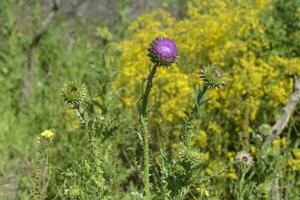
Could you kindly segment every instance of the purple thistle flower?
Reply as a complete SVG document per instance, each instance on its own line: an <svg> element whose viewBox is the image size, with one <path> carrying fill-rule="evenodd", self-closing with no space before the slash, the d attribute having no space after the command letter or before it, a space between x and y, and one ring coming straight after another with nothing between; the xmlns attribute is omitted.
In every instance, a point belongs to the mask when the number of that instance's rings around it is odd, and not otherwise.
<svg viewBox="0 0 300 200"><path fill-rule="evenodd" d="M177 48L175 43L171 39L165 38L156 38L150 45L150 46L148 49L148 55L152 63L158 66L163 66L167 67L174 63L176 59L177 55Z"/></svg>

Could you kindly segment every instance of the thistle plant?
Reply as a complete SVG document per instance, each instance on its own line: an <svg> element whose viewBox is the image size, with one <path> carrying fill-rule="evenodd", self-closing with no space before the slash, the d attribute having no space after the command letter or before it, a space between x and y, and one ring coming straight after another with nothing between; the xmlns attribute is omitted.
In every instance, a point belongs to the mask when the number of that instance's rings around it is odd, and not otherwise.
<svg viewBox="0 0 300 200"><path fill-rule="evenodd" d="M207 67L201 72L200 77L204 81L204 86L199 88L195 102L191 110L186 112L187 118L184 123L182 142L183 146L179 153L179 158L174 159L166 156L163 156L162 162L160 163L161 175L161 183L159 191L161 196L157 199L206 199L209 197L209 193L206 187L211 181L212 179L222 172L222 171L207 175L203 172L207 165L206 160L200 150L192 145L192 136L194 135L195 119L199 118L199 108L207 102L204 98L206 92L210 89L218 88L224 85L223 74L217 67L213 66L214 67Z"/></svg>
<svg viewBox="0 0 300 200"><path fill-rule="evenodd" d="M205 104L208 101L203 99L205 95L209 89L217 89L225 85L224 79L224 75L222 71L217 67L213 65L214 66L206 66L202 68L200 75L200 79L204 82L203 86L198 88L196 99L191 111L189 112L185 112L187 116L187 120L185 122L183 133L183 143L188 146L191 142L192 134L190 134L191 130L194 128L193 121L193 120L197 118L199 114L199 110L201 106Z"/></svg>
<svg viewBox="0 0 300 200"><path fill-rule="evenodd" d="M278 175L278 171L284 172L286 169L287 156L278 150L271 147L266 149L262 147L261 141L258 139L254 139L253 143L257 145L257 150L255 158L255 162L252 155L246 151L242 151L237 153L235 159L235 170L237 174L237 180L230 183L230 191L234 199L241 200L247 199L251 200L260 199L266 200L271 199L272 193L273 184L276 179Z"/></svg>
<svg viewBox="0 0 300 200"><path fill-rule="evenodd" d="M249 175L251 168L254 164L252 156L249 153L242 151L237 154L235 159L236 159L235 165L237 173L237 178L238 178L234 184L233 183L233 188L232 188L235 199L240 200L244 199L248 196L249 198L255 189L254 184L249 179Z"/></svg>
<svg viewBox="0 0 300 200"><path fill-rule="evenodd" d="M170 159L164 159L165 161L160 166L160 172L162 176L159 180L161 188L159 189L161 196L157 195L157 199L185 199L187 196L194 197L194 191L202 193L200 194L208 195L207 190L198 186L205 182L209 181L210 177L199 178L197 175L200 169L203 169L204 165L204 157L196 148L186 147L180 153L178 161ZM152 87L152 83L156 70L157 66L169 67L175 60L177 51L175 44L171 40L164 38L159 38L152 42L148 51L148 55L154 65L148 77L146 87L141 100L140 114L142 127L144 150L144 173L145 195L146 199L151 199L150 193L149 170L149 156L148 141L147 120L143 117L147 117L147 113L146 111L148 96ZM208 82L205 88L197 98L197 104L193 110L189 120L192 121L196 114L202 97L212 82ZM221 79L223 77L217 77Z"/></svg>
<svg viewBox="0 0 300 200"><path fill-rule="evenodd" d="M204 98L205 95L208 90L218 88L224 85L223 74L217 67L207 67L202 72L200 76L204 83L203 87L199 88L195 102L192 108L189 112L186 112L187 118L184 124L182 140L184 147L180 150L178 158L172 158L169 154L165 154L162 150L162 157L157 170L157 175L158 183L153 188L156 192L155 198L163 200L170 199L204 199L208 198L209 194L208 190L206 189L206 185L211 182L212 179L222 172L217 172L210 175L205 174L204 170L207 165L207 163L203 155L198 148L194 147L191 142L194 130L194 120L199 117L199 108L207 102ZM140 111L143 136L147 139L148 133L145 121L143 117L144 115ZM145 194L147 199L152 198L146 194L151 191L146 184L150 184L147 180L150 175L144 172ZM149 157L149 153L144 139L144 162L144 170L150 170L145 166L150 163L145 162ZM152 48L150 48L150 56L156 55L152 49L154 45L152 44ZM152 58L150 57L153 62L160 58ZM147 85L145 91L151 91L147 89ZM148 78L153 76L150 74ZM164 63L160 61L159 63Z"/></svg>
<svg viewBox="0 0 300 200"><path fill-rule="evenodd" d="M82 161L76 161L73 169L69 169L63 173L66 178L66 180L62 189L62 195L67 199L82 199L86 200L97 197L101 199L105 199L109 198L110 187L111 181L109 177L106 177L103 165L103 144L116 130L120 125L119 121L101 113L101 109L98 113L87 113L84 108L84 103L86 100L86 89L81 83L70 82L66 84L62 90L62 99L67 108L71 108L75 110L84 130L84 133L88 134L89 156Z"/></svg>
<svg viewBox="0 0 300 200"><path fill-rule="evenodd" d="M156 38L150 45L148 49L148 55L152 63L152 67L148 76L146 80L146 86L144 90L138 106L139 113L140 117L140 121L141 131L143 139L143 148L144 148L143 152L144 168L143 172L144 190L145 200L151 200L150 183L150 169L149 146L149 133L148 128L147 111L147 107L149 95L153 84L153 80L155 76L158 67L167 67L171 65L175 62L177 55L177 48L175 43L171 40L167 38Z"/></svg>

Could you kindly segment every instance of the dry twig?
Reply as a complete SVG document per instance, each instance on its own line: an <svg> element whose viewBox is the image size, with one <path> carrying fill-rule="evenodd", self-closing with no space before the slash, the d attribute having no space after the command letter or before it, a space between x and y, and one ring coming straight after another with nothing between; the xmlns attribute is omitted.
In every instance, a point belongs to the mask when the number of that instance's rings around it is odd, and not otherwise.
<svg viewBox="0 0 300 200"><path fill-rule="evenodd" d="M294 80L294 90L292 94L290 96L288 102L284 108L283 107L283 111L280 117L273 126L272 128L274 133L268 136L263 144L263 148L265 148L272 143L275 138L281 134L284 129L287 125L291 116L296 108L296 106L300 98L300 77L295 77Z"/></svg>

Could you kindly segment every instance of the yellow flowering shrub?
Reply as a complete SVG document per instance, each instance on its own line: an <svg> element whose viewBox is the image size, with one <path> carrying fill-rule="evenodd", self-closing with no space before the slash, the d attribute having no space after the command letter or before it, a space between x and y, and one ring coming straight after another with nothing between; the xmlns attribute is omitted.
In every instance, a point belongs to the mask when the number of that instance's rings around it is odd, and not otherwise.
<svg viewBox="0 0 300 200"><path fill-rule="evenodd" d="M282 106L286 103L292 90L292 82L284 75L300 73L299 58L291 58L270 54L262 54L263 50L270 48L270 42L266 34L265 28L260 19L260 15L263 11L272 9L270 0L251 1L245 0L232 1L228 0L223 1L215 0L209 1L195 0L188 4L186 16L182 19L175 19L166 11L160 9L143 15L136 19L129 28L130 34L127 40L120 42L119 46L122 50L120 69L119 75L114 84L115 88L122 88L122 102L125 106L135 108L141 91L141 84L147 76L150 62L147 57L147 49L150 41L159 36L167 36L175 41L179 50L179 62L175 65L168 68L159 68L157 76L154 80L153 97L151 101L156 110L152 122L176 125L179 119L184 117L184 112L193 101L193 91L200 82L198 73L205 64L217 64L226 74L226 85L223 89L210 91L209 96L210 100L207 106L205 118L203 123L207 136L198 135L203 138L203 143L196 142L200 146L205 147L209 141L205 142L208 136L212 142L211 147L221 154L221 150L231 145L239 148L247 144L251 132L265 120L272 122L277 118ZM231 137L235 140L227 140Z"/></svg>

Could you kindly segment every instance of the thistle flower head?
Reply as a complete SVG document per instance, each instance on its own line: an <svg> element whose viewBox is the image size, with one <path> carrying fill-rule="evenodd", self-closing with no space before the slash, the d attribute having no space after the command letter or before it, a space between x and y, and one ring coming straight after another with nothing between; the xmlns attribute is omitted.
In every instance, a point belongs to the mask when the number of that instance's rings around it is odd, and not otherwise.
<svg viewBox="0 0 300 200"><path fill-rule="evenodd" d="M77 106L84 101L84 100L86 96L86 90L84 86L82 84L74 82L68 82L64 87L62 90L62 94L61 94L63 102L64 102L66 106L72 108Z"/></svg>
<svg viewBox="0 0 300 200"><path fill-rule="evenodd" d="M152 63L159 66L163 66L167 67L171 65L175 62L177 55L177 48L175 42L170 39L160 37L162 38L157 38L151 42L150 46L148 49L148 55Z"/></svg>
<svg viewBox="0 0 300 200"><path fill-rule="evenodd" d="M249 153L245 152L239 152L236 156L236 160L240 166L247 167L251 167L254 163L252 156Z"/></svg>
<svg viewBox="0 0 300 200"><path fill-rule="evenodd" d="M200 77L209 88L218 88L223 86L224 84L224 76L223 72L217 67L215 66L207 66L209 67L205 67L201 70Z"/></svg>

